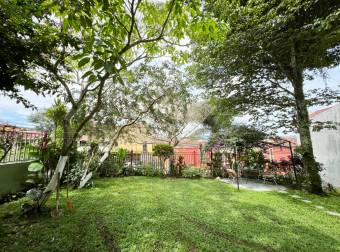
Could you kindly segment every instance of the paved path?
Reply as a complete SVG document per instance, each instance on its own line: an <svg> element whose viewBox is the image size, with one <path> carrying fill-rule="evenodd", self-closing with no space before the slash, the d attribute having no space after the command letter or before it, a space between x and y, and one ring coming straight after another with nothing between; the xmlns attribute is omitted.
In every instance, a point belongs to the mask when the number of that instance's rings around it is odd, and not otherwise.
<svg viewBox="0 0 340 252"><path fill-rule="evenodd" d="M266 184L262 182L258 182L253 180L248 180L248 181L244 179L240 179L240 189L247 189L257 191L278 191L284 193L284 192L287 193L287 188L283 186L270 184ZM232 185L235 187L237 187L237 185L236 180L227 179L223 178L224 179L216 178L219 180Z"/></svg>
<svg viewBox="0 0 340 252"><path fill-rule="evenodd" d="M298 195L294 194L290 194L285 186L269 184L266 184L262 182L258 182L253 180L240 179L239 184L240 189L247 189L257 191L275 191L277 192L286 194L294 199L305 203L308 205L312 206L317 209L324 212L325 213L332 216L340 217L340 213L336 211L331 211L327 209L323 206L318 205L314 205L312 201L307 199L305 199ZM218 177L216 179L225 183L227 183L237 188L237 184L236 180L229 179L223 178L222 179Z"/></svg>

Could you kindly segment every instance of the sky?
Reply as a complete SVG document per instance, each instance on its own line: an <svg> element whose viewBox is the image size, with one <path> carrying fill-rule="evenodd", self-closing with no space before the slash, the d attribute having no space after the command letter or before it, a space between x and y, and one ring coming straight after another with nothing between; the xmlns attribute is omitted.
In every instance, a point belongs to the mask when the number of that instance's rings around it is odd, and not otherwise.
<svg viewBox="0 0 340 252"><path fill-rule="evenodd" d="M28 121L28 116L33 113L32 109L26 108L21 104L17 104L15 100L11 100L11 99L5 96L0 94L0 123L7 123L21 127L33 127L35 126ZM53 96L48 96L44 97L41 95L37 95L31 91L23 91L22 94L27 99L33 104L40 110L51 106L54 100Z"/></svg>
<svg viewBox="0 0 340 252"><path fill-rule="evenodd" d="M11 100L0 93L0 123L7 123L21 127L35 127L29 122L28 117L33 111L30 109L25 108L22 104L17 104L15 100ZM321 88L327 86L331 88L340 90L340 66L336 67L327 71L327 79L325 80L320 76L316 76L314 80L310 81L306 81L305 86L306 89ZM33 103L39 110L50 107L54 101L54 97L50 96L43 97L42 95L37 95L31 91L23 91L22 93L24 97ZM309 110L314 111L320 109L320 107L314 107Z"/></svg>

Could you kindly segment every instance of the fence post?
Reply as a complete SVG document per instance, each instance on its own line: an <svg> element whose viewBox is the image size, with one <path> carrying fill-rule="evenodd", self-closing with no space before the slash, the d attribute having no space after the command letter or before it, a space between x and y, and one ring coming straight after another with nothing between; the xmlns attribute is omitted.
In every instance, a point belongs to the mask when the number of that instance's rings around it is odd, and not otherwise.
<svg viewBox="0 0 340 252"><path fill-rule="evenodd" d="M131 150L130 153L130 166L132 169L133 159L133 150Z"/></svg>

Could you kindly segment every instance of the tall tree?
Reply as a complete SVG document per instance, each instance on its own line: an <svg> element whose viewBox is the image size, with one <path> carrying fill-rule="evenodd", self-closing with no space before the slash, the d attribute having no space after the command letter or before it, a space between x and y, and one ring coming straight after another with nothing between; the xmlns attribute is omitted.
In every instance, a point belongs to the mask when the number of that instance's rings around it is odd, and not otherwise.
<svg viewBox="0 0 340 252"><path fill-rule="evenodd" d="M306 92L304 85L306 79L312 78L315 71L321 70L338 65L340 61L340 3L336 1L320 0L321 1L303 0L294 1L262 0L236 1L221 0L207 1L206 10L213 12L225 28L224 42L219 44L212 42L205 43L202 54L202 46L197 47L196 59L199 63L198 75L201 80L205 80L204 86L216 97L221 98L224 106L231 107L240 112L251 114L255 120L270 116L277 119L279 126L291 126L297 129L304 152L303 161L310 177L310 188L313 193L322 193L321 181L319 173L319 167L314 156L310 133L311 124L308 115L308 107L312 105L329 104L339 98L339 93L328 88ZM209 81L204 76L209 76Z"/></svg>
<svg viewBox="0 0 340 252"><path fill-rule="evenodd" d="M55 24L61 33L72 37L75 43L63 43L58 49L56 54L45 58L44 64L36 74L48 76L52 82L58 83L61 87L59 91L69 105L69 109L63 119L63 126L64 140L61 155L61 161L51 181L45 190L46 194L55 189L59 177L58 173L62 174L63 169L69 153L80 132L85 126L101 108L103 103L103 96L109 87L114 90L116 83L123 82L121 72L141 60L147 60L157 55L171 52L173 48L172 44L183 38L185 34L183 30L190 20L192 14L198 11L197 5L198 1L185 2L178 0L171 0L164 2L140 0L62 1L49 1L44 1L44 6L52 10L54 16L49 18L59 21ZM83 112L84 104L91 102L90 108L84 116L79 117L79 112ZM71 128L72 123L77 127Z"/></svg>
<svg viewBox="0 0 340 252"><path fill-rule="evenodd" d="M126 71L121 72L122 79L122 83L116 83L113 88L109 88L103 96L101 110L91 119L91 124L95 126L83 131L84 135L95 131L97 137L102 135L102 140L109 143L104 147L104 153L99 162L100 166L105 161L112 149L116 144L119 137L129 135L130 128L134 127L142 131L146 130L150 134L158 128L160 123L166 121L170 124L177 123L173 119L177 113L185 107L190 96L187 88L187 84L183 79L183 73L177 69L174 65L165 62L161 65L149 64L141 64ZM81 188L92 177L92 172L89 172L86 166L80 185Z"/></svg>

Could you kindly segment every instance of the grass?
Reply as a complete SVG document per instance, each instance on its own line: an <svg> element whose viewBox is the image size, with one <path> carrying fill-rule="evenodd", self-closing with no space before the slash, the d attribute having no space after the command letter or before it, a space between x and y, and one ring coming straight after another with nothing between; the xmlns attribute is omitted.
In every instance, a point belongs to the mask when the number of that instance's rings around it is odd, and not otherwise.
<svg viewBox="0 0 340 252"><path fill-rule="evenodd" d="M0 251L174 251L336 251L340 251L340 218L328 215L312 206L283 194L272 192L256 192L244 190L238 191L228 185L215 180L203 179L198 180L178 179L167 179L143 177L127 177L121 178L96 180L94 188L72 191L70 195L76 211L72 213L65 210L64 217L54 219L46 215L31 219L19 217L19 206L22 200L0 206ZM303 197L329 209L340 211L340 195L327 197L310 196L300 193ZM55 201L51 199L47 204L52 208Z"/></svg>

